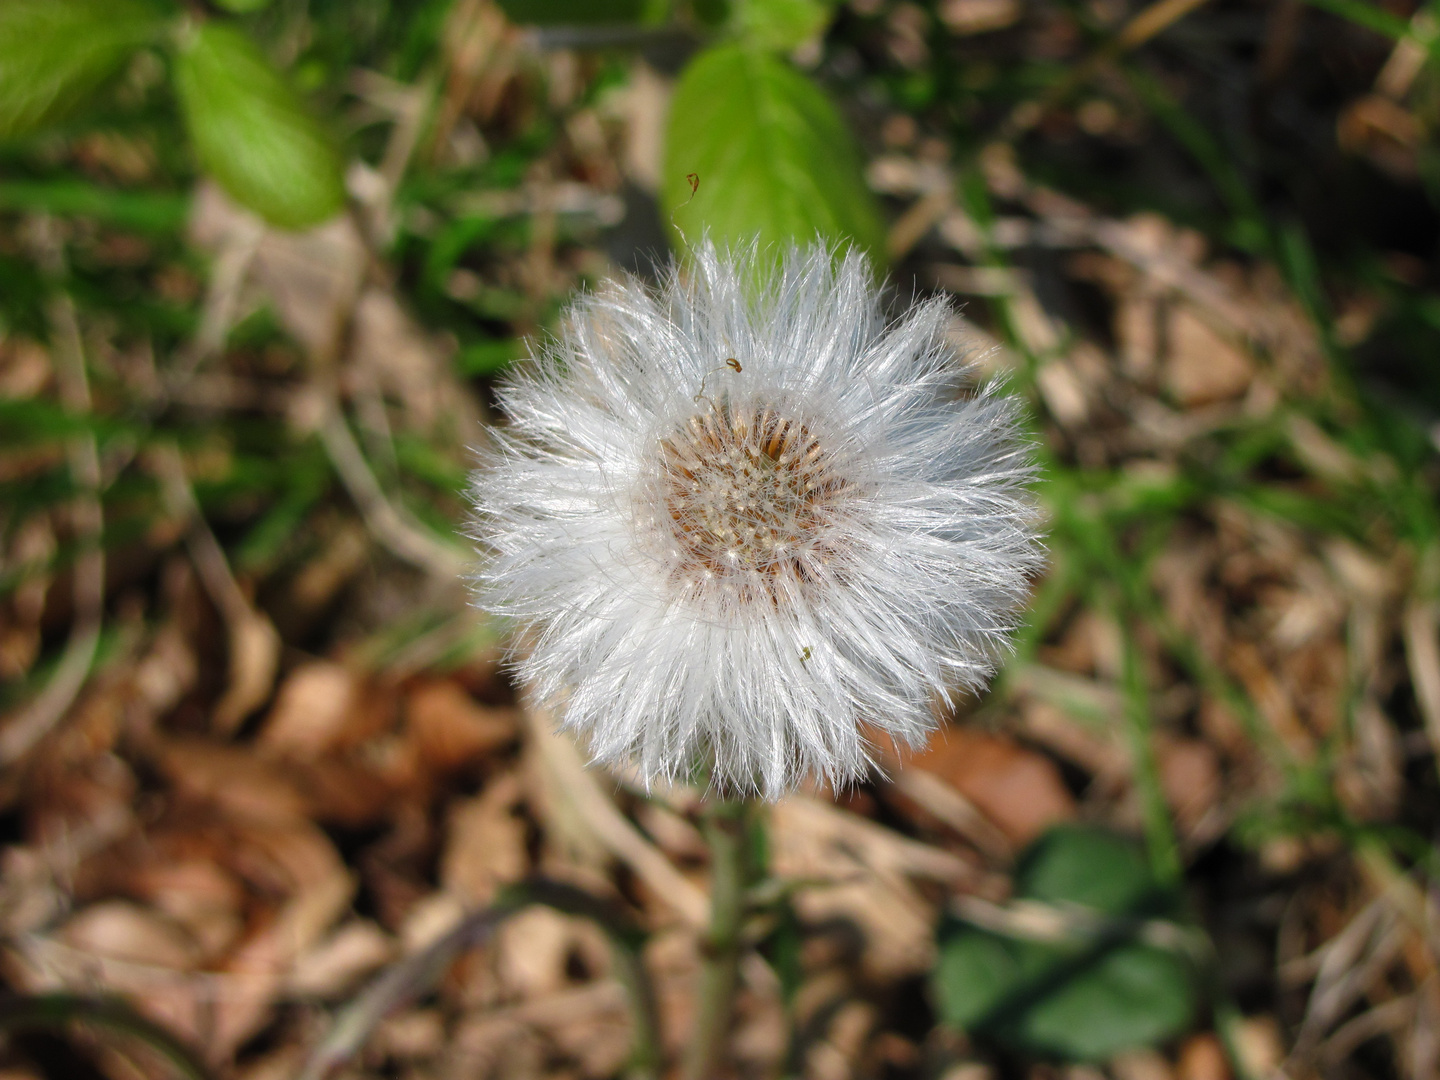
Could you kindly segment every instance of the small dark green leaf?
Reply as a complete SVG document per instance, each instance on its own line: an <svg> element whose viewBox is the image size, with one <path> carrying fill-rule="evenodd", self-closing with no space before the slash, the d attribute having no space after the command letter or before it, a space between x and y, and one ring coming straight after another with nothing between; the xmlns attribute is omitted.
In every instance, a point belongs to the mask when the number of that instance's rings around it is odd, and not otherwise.
<svg viewBox="0 0 1440 1080"><path fill-rule="evenodd" d="M142 426L90 413L72 413L45 399L23 399L0 400L0 447L32 447L49 442L55 442L81 434L93 435L103 442L116 436L143 437L147 430Z"/></svg>
<svg viewBox="0 0 1440 1080"><path fill-rule="evenodd" d="M844 122L819 87L778 58L759 50L734 44L715 47L696 58L683 73L672 100L665 153L663 203L676 227L692 242L707 234L718 243L746 243L758 237L762 244L823 240L857 244L878 258L883 242L878 208L864 181L860 157ZM699 179L694 197L687 175Z"/></svg>
<svg viewBox="0 0 1440 1080"><path fill-rule="evenodd" d="M131 53L156 35L160 24L153 9L137 0L3 0L0 4L0 139L28 133L58 120L83 103L119 70Z"/></svg>
<svg viewBox="0 0 1440 1080"><path fill-rule="evenodd" d="M1165 905L1166 894L1156 886L1141 848L1124 838L1095 828L1060 827L1044 835L1022 856L1015 877L1017 898L1053 904L1059 912L1080 907L1117 920L1101 934L1077 933L1073 940L1053 942L1008 937L965 924L943 934L932 985L939 1014L947 1024L1000 1041L1029 1054L1097 1062L1129 1048L1156 1044L1183 1031L1193 1016L1196 998L1194 975L1184 956L1133 940L1134 923Z"/></svg>
<svg viewBox="0 0 1440 1080"><path fill-rule="evenodd" d="M1017 868L1015 886L1017 895L1046 902L1079 904L1107 915L1135 914L1134 906L1155 889L1144 852L1137 843L1110 832L1093 828L1061 826L1047 832L1026 851Z"/></svg>
<svg viewBox="0 0 1440 1080"><path fill-rule="evenodd" d="M232 197L281 227L300 228L315 224L340 211L345 198L340 161L335 149L289 85L243 33L210 22L196 30L182 43L175 70L176 84L190 135L200 163Z"/></svg>
<svg viewBox="0 0 1440 1080"><path fill-rule="evenodd" d="M997 1004L1015 989L1022 979L1021 955L1011 942L988 933L966 928L944 942L932 977L939 1013L943 1020L955 1027L968 1030L980 1026Z"/></svg>
<svg viewBox="0 0 1440 1080"><path fill-rule="evenodd" d="M1128 1049L1156 1044L1183 1031L1191 1021L1194 1010L1193 978L1184 960L1172 953L1146 945L1130 944L1111 949L1022 1012L1011 1038L1031 1051L1099 1062Z"/></svg>
<svg viewBox="0 0 1440 1080"><path fill-rule="evenodd" d="M564 25L603 25L646 24L660 21L668 9L668 4L657 5L654 0L500 0L500 7L514 23L545 26Z"/></svg>

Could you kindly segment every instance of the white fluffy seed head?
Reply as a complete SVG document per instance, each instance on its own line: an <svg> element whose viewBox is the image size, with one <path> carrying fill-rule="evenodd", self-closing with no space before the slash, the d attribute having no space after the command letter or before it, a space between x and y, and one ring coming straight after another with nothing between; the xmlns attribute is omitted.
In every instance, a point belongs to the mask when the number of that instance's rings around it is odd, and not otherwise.
<svg viewBox="0 0 1440 1080"><path fill-rule="evenodd" d="M865 260L818 247L791 250L774 265L752 250L728 256L707 245L654 292L632 279L576 302L559 337L503 388L502 403L512 423L498 432L474 479L475 535L485 555L477 580L480 605L533 627L518 671L605 764L633 763L648 784L705 767L719 789L778 797L808 772L834 784L855 780L872 765L867 729L916 745L934 728L934 702L983 685L1004 648L1039 553L1027 484L1032 468L1008 398L988 389L962 394L967 372L946 342L947 304L923 303L888 327Z"/></svg>

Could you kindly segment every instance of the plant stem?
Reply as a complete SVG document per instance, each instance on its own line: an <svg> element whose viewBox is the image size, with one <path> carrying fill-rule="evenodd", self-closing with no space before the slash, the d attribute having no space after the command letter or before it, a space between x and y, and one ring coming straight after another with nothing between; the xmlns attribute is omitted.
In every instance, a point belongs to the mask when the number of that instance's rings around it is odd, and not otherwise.
<svg viewBox="0 0 1440 1080"><path fill-rule="evenodd" d="M652 1080L660 1075L663 1065L663 1054L653 987L643 966L642 952L637 944L626 944L612 937L612 963L615 976L624 987L631 1007L632 1031L632 1051L630 1061L624 1074L625 1080Z"/></svg>
<svg viewBox="0 0 1440 1080"><path fill-rule="evenodd" d="M703 958L695 1024L682 1075L685 1080L712 1080L720 1074L731 1024L738 974L746 876L745 835L746 808L744 802L718 801L706 807L702 825L711 856L711 922L702 943Z"/></svg>
<svg viewBox="0 0 1440 1080"><path fill-rule="evenodd" d="M1165 798L1154 747L1150 705L1138 644L1135 640L1129 612L1121 606L1115 611L1122 627L1124 646L1122 680L1124 691L1124 716L1134 771L1134 781L1140 796L1149 857L1154 876L1165 886L1177 886L1184 878L1183 859Z"/></svg>

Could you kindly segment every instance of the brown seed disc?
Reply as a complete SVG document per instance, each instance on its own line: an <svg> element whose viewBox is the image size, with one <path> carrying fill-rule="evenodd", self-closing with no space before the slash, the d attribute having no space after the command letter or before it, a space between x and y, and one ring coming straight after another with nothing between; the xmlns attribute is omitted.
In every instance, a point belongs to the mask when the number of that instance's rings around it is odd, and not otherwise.
<svg viewBox="0 0 1440 1080"><path fill-rule="evenodd" d="M677 557L676 573L689 581L728 584L747 592L761 590L774 600L783 583L808 582L823 574L838 553L833 526L834 512L850 486L837 468L837 460L805 423L789 418L782 409L762 404L738 405L726 399L709 403L672 434L660 440L660 493Z"/></svg>

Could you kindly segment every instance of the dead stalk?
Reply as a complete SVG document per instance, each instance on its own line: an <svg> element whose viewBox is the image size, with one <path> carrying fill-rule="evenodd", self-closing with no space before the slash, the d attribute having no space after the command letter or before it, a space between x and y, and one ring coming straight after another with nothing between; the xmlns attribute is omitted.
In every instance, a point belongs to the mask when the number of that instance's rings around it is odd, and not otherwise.
<svg viewBox="0 0 1440 1080"><path fill-rule="evenodd" d="M1415 694L1424 722L1424 728L1438 767L1440 767L1440 644L1437 640L1437 623L1440 619L1440 605L1433 601L1412 602L1406 608L1403 623L1405 650Z"/></svg>
<svg viewBox="0 0 1440 1080"><path fill-rule="evenodd" d="M319 434L332 462L370 530L383 545L399 558L442 579L458 579L465 570L466 562L458 550L437 538L407 512L387 498L348 427L337 402L331 397L325 403Z"/></svg>
<svg viewBox="0 0 1440 1080"><path fill-rule="evenodd" d="M224 621L229 639L229 681L224 695L216 706L212 722L221 734L232 734L249 714L269 697L278 670L281 646L280 637L270 620L254 608L234 577L223 550L201 513L177 448L166 445L154 455L171 512L186 521L186 545L204 587Z"/></svg>

